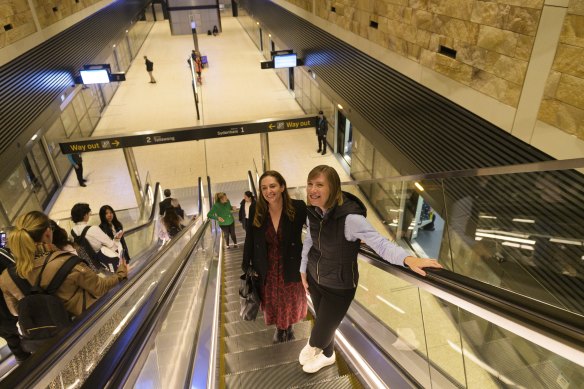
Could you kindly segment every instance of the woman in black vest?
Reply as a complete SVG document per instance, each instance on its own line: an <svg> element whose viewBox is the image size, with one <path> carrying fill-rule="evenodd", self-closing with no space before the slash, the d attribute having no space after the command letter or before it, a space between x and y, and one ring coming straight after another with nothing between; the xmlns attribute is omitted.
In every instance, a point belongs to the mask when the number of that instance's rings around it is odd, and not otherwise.
<svg viewBox="0 0 584 389"><path fill-rule="evenodd" d="M250 221L247 228L242 267L245 272L251 264L261 279L261 307L266 325L275 324L277 328L273 339L274 343L289 341L295 339L292 325L305 318L307 311L307 300L299 272L302 248L302 228L306 221L306 206L303 201L290 199L284 178L277 171L266 171L260 178L259 182L261 193L257 201L250 206Z"/></svg>
<svg viewBox="0 0 584 389"><path fill-rule="evenodd" d="M362 202L352 194L341 191L340 179L334 168L324 165L316 166L309 174L307 181L307 208L309 233L305 237L300 270L304 288L311 297L316 316L310 339L299 355L299 361L306 373L314 373L335 362L334 343L335 332L346 313L355 295L359 276L357 262L360 240L364 241L385 260L395 265L406 266L417 273L425 276L424 267L441 268L437 261L409 256L402 248L392 243L380 235L366 220L366 209Z"/></svg>

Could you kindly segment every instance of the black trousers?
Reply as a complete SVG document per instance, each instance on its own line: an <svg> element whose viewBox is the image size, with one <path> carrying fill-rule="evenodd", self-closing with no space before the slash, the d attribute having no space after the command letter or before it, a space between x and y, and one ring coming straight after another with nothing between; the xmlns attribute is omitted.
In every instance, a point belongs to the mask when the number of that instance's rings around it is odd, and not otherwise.
<svg viewBox="0 0 584 389"><path fill-rule="evenodd" d="M323 136L319 135L318 136L319 150L326 152L326 135Z"/></svg>
<svg viewBox="0 0 584 389"><path fill-rule="evenodd" d="M348 289L335 289L326 287L318 284L307 271L307 278L309 286L309 290L316 316L309 341L310 346L322 349L325 356L330 357L334 350L334 340L335 332L348 310L351 303L355 296L356 288Z"/></svg>
<svg viewBox="0 0 584 389"><path fill-rule="evenodd" d="M230 241L229 237L230 235L232 239L234 244L237 244L237 240L235 232L235 225L233 222L232 224L224 226L220 226L223 232L227 244L228 246Z"/></svg>
<svg viewBox="0 0 584 389"><path fill-rule="evenodd" d="M83 182L83 168L82 164L77 164L78 168L74 168L79 184L82 184Z"/></svg>
<svg viewBox="0 0 584 389"><path fill-rule="evenodd" d="M16 327L17 319L10 319L0 318L0 337L4 338L9 348L12 352L15 357L21 358L29 354L21 348L21 339L18 333L17 326Z"/></svg>

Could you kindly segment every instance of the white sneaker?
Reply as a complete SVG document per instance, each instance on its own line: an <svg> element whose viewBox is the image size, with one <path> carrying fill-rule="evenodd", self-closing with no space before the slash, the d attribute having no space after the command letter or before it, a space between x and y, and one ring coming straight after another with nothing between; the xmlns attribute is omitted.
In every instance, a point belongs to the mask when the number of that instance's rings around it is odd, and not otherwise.
<svg viewBox="0 0 584 389"><path fill-rule="evenodd" d="M318 372L322 368L334 364L336 360L334 351L330 358L325 356L322 352L308 361L303 367L303 371L307 373L314 373Z"/></svg>
<svg viewBox="0 0 584 389"><path fill-rule="evenodd" d="M308 361L316 356L320 351L319 349L315 347L311 347L308 341L306 345L300 352L298 360L301 365L305 365Z"/></svg>

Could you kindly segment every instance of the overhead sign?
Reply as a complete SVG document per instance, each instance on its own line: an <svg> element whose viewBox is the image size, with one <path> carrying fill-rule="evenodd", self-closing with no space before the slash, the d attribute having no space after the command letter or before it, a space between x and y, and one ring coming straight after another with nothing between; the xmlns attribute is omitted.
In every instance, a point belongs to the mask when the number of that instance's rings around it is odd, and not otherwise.
<svg viewBox="0 0 584 389"><path fill-rule="evenodd" d="M244 135L308 128L315 127L317 116L307 115L302 117L282 119L269 119L261 121L212 125L169 130L142 132L128 135L88 138L60 142L60 148L63 154L98 151L163 144Z"/></svg>

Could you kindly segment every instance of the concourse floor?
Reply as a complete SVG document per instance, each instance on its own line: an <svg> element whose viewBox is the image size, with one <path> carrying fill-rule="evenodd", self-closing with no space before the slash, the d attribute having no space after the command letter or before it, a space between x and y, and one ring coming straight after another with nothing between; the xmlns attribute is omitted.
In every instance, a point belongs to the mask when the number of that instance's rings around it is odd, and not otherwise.
<svg viewBox="0 0 584 389"><path fill-rule="evenodd" d="M193 47L192 35L171 36L168 20L156 22L148 37L127 73L127 81L122 82L109 105L102 113L102 117L93 135L101 136L255 120L277 117L293 117L305 114L273 70L261 70L259 63L264 59L255 45L236 19L223 14L223 32L217 36L198 35L200 52L208 57L209 65L203 72L203 83L199 88L201 118L197 121L189 69L186 61ZM163 188L182 188L195 186L199 176L210 176L213 183L245 180L248 169L253 171L254 165L261 171L260 144L259 135L247 135L227 138L133 148L142 182L149 173L152 183L159 181ZM87 202L95 213L102 204L109 204L115 209L134 208L136 202L122 150L83 153L87 188L79 187L74 174L70 175L50 212L52 218L68 217L72 205L77 202ZM282 172L290 187L305 185L307 173L316 165L329 164L338 170L343 181L350 179L331 152L321 155L316 152L318 145L313 128L269 134L270 168ZM154 73L157 83L151 84L142 58L145 54L154 64ZM242 199L230 199L235 205Z"/></svg>

